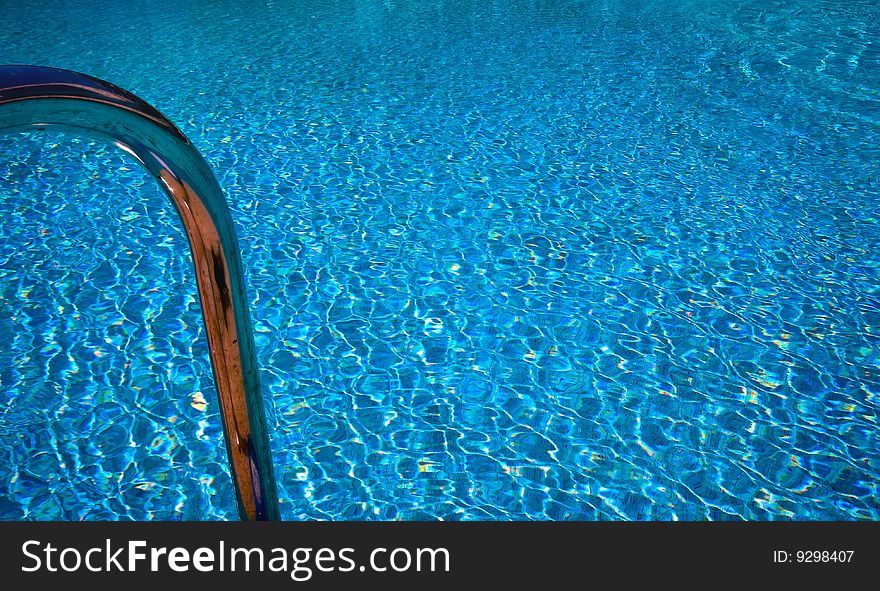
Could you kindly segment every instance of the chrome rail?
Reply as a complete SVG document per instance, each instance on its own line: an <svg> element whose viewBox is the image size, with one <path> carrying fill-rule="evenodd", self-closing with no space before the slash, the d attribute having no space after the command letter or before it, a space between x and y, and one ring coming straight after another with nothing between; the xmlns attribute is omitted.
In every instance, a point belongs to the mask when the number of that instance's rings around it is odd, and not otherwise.
<svg viewBox="0 0 880 591"><path fill-rule="evenodd" d="M248 520L279 520L276 486L269 445L239 248L231 216L221 189L208 164L191 143L172 123L154 108L129 92L96 78L67 70L29 66L0 66L0 132L53 128L108 141L131 155L145 167L169 196L182 220L191 249L196 272L198 289L220 404L226 443L241 518Z"/></svg>

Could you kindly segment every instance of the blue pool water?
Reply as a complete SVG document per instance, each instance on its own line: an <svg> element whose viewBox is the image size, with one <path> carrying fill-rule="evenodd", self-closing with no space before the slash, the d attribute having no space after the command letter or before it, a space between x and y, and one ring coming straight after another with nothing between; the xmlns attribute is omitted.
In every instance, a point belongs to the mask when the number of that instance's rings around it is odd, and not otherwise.
<svg viewBox="0 0 880 591"><path fill-rule="evenodd" d="M880 4L872 0L663 0L357 0L140 2L1 2L0 63L29 63L84 71L134 91L164 112L205 153L229 199L242 244L284 519L758 519L879 519L880 467ZM188 250L171 205L135 163L108 146L49 133L0 137L0 519L232 519L236 513Z"/></svg>

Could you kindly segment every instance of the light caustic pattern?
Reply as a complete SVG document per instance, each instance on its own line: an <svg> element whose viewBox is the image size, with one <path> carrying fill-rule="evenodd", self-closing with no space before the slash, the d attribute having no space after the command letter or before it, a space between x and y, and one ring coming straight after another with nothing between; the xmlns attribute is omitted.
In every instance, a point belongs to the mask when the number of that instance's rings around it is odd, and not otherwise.
<svg viewBox="0 0 880 591"><path fill-rule="evenodd" d="M198 2L173 8L148 1L137 15L122 2L12 5L0 24L1 61L71 68L113 81L153 103L204 151L230 200L243 248L284 519L878 519L880 352L880 32L880 9L874 1L819 2L379 1L320 2ZM111 149L53 134L0 137L0 305L0 517L7 519L229 519L235 511L188 250L170 205L137 166Z"/></svg>

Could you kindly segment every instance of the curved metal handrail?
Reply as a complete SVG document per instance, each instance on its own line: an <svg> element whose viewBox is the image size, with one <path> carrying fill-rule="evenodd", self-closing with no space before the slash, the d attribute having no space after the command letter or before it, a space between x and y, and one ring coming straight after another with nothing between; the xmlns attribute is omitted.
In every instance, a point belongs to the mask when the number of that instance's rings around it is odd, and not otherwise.
<svg viewBox="0 0 880 591"><path fill-rule="evenodd" d="M134 157L154 176L170 198L182 220L192 252L201 304L220 403L227 449L241 518L251 520L279 520L277 496L261 395L252 329L247 304L239 248L230 213L220 187L205 160L181 132L157 110L134 95L100 79L67 70L29 66L0 66L0 133L38 128L55 128L109 141Z"/></svg>

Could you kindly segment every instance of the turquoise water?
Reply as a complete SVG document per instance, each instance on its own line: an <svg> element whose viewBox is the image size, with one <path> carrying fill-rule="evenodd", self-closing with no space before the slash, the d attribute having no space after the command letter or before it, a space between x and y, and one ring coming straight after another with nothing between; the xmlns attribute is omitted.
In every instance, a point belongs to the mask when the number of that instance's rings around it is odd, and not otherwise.
<svg viewBox="0 0 880 591"><path fill-rule="evenodd" d="M0 63L27 63L73 69L112 81L153 103L199 146L218 175L239 226L284 519L792 519L880 519L880 227L880 5L872 1L409 1L121 2L97 2L0 2ZM172 207L138 166L110 147L49 133L0 136L0 519L233 519L236 515L189 254Z"/></svg>

